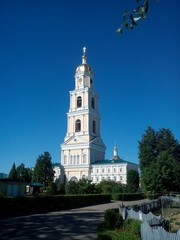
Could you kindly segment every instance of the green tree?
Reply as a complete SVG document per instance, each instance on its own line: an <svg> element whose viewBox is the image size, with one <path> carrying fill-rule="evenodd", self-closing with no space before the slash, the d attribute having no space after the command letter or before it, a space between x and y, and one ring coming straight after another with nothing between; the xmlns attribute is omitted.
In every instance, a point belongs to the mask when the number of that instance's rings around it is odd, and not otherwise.
<svg viewBox="0 0 180 240"><path fill-rule="evenodd" d="M137 191L139 187L139 175L138 171L133 170L129 170L131 171L128 171L127 176L127 191L132 193L137 192Z"/></svg>
<svg viewBox="0 0 180 240"><path fill-rule="evenodd" d="M22 162L17 168L16 171L17 169L17 178L27 182L31 182L31 175L29 174L30 172L28 168L25 168L25 166Z"/></svg>
<svg viewBox="0 0 180 240"><path fill-rule="evenodd" d="M13 179L17 179L17 172L15 163L13 163L12 167L9 173L8 178Z"/></svg>
<svg viewBox="0 0 180 240"><path fill-rule="evenodd" d="M180 163L175 160L173 156L168 153L167 151L164 151L159 154L157 162L154 162L142 172L142 185L145 191L148 192L161 193L173 191L180 191Z"/></svg>
<svg viewBox="0 0 180 240"><path fill-rule="evenodd" d="M84 178L80 179L80 180L76 182L77 181L69 181L66 188L66 192L69 194L90 194L95 193L95 186L96 185L92 184L92 181L85 178Z"/></svg>
<svg viewBox="0 0 180 240"><path fill-rule="evenodd" d="M139 155L141 174L141 184L144 191L154 193L170 191L179 191L180 189L180 156L179 152L180 146L179 142L175 138L171 131L168 129L163 128L156 132L156 131L149 127L148 128L143 135L142 139L139 143Z"/></svg>
<svg viewBox="0 0 180 240"><path fill-rule="evenodd" d="M46 185L48 185L52 180L53 182L54 175L53 166L51 160L51 156L48 152L44 152L44 154L42 154L37 158L33 173L33 181L43 183Z"/></svg>
<svg viewBox="0 0 180 240"><path fill-rule="evenodd" d="M95 186L95 188L98 193L107 194L117 193L121 193L125 191L125 188L123 184L110 180L104 180L102 181Z"/></svg>
<svg viewBox="0 0 180 240"><path fill-rule="evenodd" d="M78 194L78 183L74 181L69 181L66 187L66 193L69 194Z"/></svg>
<svg viewBox="0 0 180 240"><path fill-rule="evenodd" d="M178 141L175 138L171 130L163 128L159 130L157 134L157 148L158 154L159 154L164 151L168 151L166 152L171 155L178 161L180 161L180 145Z"/></svg>
<svg viewBox="0 0 180 240"><path fill-rule="evenodd" d="M139 159L140 169L142 172L143 168L144 168L150 165L156 159L157 155L157 134L155 130L149 126L148 127L145 132L142 136L142 137L141 141L139 141Z"/></svg>
<svg viewBox="0 0 180 240"><path fill-rule="evenodd" d="M78 183L78 193L81 194L90 194L94 193L95 190L94 185L93 183L92 185L92 181L85 178L83 178L79 180Z"/></svg>

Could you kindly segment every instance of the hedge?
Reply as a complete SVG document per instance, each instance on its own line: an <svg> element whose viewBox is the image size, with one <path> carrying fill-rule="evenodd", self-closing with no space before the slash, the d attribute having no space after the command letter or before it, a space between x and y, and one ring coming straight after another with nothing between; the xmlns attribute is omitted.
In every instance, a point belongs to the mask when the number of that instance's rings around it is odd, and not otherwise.
<svg viewBox="0 0 180 240"><path fill-rule="evenodd" d="M113 200L128 201L132 201L144 199L145 197L143 193L114 193L113 195L112 193L112 198Z"/></svg>
<svg viewBox="0 0 180 240"><path fill-rule="evenodd" d="M1 197L0 200L1 211L0 212L0 216L18 215L32 213L36 213L52 211L57 211L65 209L73 208L82 207L90 205L94 205L98 204L107 203L111 201L111 195L89 194L87 195L67 195L45 196L40 196L32 197L34 196L16 197Z"/></svg>

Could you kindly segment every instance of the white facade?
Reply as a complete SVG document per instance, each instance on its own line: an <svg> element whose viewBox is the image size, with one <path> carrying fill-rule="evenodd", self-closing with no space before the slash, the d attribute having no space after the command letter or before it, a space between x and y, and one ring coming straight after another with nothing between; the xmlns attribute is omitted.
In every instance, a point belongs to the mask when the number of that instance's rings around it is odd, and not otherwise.
<svg viewBox="0 0 180 240"><path fill-rule="evenodd" d="M120 183L125 184L127 183L127 173L129 170L133 170L138 171L138 166L135 164L127 162L119 158L118 160L106 160L98 162L94 164L92 164L91 179L93 183L98 183L104 180L110 180L118 182L122 182Z"/></svg>
<svg viewBox="0 0 180 240"><path fill-rule="evenodd" d="M137 168L137 164L132 164L119 159L116 144L114 148L114 154L112 160L105 160L105 152L106 148L100 134L100 116L98 108L98 95L94 89L94 73L91 67L87 63L85 48L83 50L82 63L77 68L75 72L75 89L70 92L70 106L67 115L67 131L64 142L61 146L61 163L64 167L64 171L67 181L72 180L78 181L80 179L84 177L91 179L95 183L97 183L104 179L109 179L126 183L127 171L131 168Z"/></svg>
<svg viewBox="0 0 180 240"><path fill-rule="evenodd" d="M94 73L91 67L87 64L86 60L85 47L83 50L82 63L77 68L75 74L75 89L72 91L70 91L70 106L69 111L67 114L67 132L65 137L64 142L61 146L61 163L64 167L65 174L68 181L72 179L78 180L84 177L91 179L91 164L95 162L99 161L105 158L105 150L106 148L101 138L100 133L100 115L98 109L98 95L94 89Z"/></svg>

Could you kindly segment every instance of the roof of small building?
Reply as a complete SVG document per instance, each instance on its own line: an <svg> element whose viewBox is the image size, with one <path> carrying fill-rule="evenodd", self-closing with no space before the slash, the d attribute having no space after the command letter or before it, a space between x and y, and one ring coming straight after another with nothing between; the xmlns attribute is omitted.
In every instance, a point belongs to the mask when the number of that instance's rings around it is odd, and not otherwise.
<svg viewBox="0 0 180 240"><path fill-rule="evenodd" d="M30 187L40 187L45 185L39 182L32 182L28 184Z"/></svg>
<svg viewBox="0 0 180 240"><path fill-rule="evenodd" d="M14 179L6 178L2 178L1 180L0 178L0 183L26 183L26 182L20 179Z"/></svg>
<svg viewBox="0 0 180 240"><path fill-rule="evenodd" d="M115 164L113 165L118 164L127 164L125 163L132 164L137 166L139 165L134 163L121 159L116 159L118 160L110 159L112 160L107 159L105 160L101 160L91 164L92 165L110 165Z"/></svg>

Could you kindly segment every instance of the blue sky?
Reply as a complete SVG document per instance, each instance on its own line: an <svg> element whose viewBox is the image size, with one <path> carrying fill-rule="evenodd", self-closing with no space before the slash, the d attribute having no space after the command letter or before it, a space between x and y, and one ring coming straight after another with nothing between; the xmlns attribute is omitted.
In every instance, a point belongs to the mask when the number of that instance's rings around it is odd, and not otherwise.
<svg viewBox="0 0 180 240"><path fill-rule="evenodd" d="M93 1L85 0L32 0L20 1L0 0L0 7L0 152L0 172L8 173L14 161L17 167L22 162L27 167L33 167L38 156L46 150L52 155L52 162L60 162L60 145L63 141L66 133L66 114L69 109L69 91L74 89L74 76L76 67L81 63L82 49L86 45L89 65L95 70L95 88L99 95L99 108L101 116L101 134L107 148L106 158L110 158L113 153L113 146L116 139L120 157L138 164L138 142L148 125L156 129L163 128L170 128L178 140L180 139L180 42L179 14L180 10L180 0L168 1L150 1L150 8L147 20L140 22L138 27L133 31L126 31L121 35L114 32L120 26L122 13L126 9L131 10L137 1L129 0L99 0Z"/></svg>

